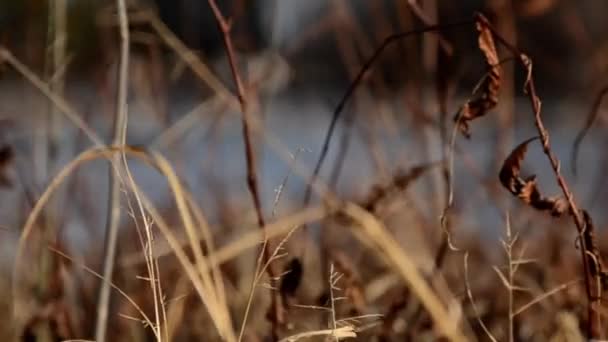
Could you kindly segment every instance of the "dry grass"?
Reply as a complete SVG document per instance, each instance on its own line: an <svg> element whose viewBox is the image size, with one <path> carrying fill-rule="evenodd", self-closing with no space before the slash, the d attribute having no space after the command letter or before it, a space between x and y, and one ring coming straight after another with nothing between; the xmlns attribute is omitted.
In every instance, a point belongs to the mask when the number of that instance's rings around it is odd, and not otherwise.
<svg viewBox="0 0 608 342"><path fill-rule="evenodd" d="M394 30L373 40L346 3L336 1L329 16L314 32L331 29L351 79L331 116L318 152L307 146L292 148L266 128L265 106L264 79L249 79L244 67L248 59L239 53L238 5L230 16L212 0L207 3L218 24L231 74L227 78L192 50L151 11L118 0L116 12L110 7L98 11L98 30L120 38L105 43L103 52L120 61L115 98L100 90L101 101L116 102L112 143L108 145L64 89L69 84L68 47L61 38L53 48L53 74L41 76L11 47L0 45L0 60L43 96L54 112L39 148L57 144L57 115L62 115L89 141L78 145L82 152L54 170L51 155L41 157L38 150L36 165L52 169L39 192L28 188L28 173L11 171L29 161L16 146L2 147L0 173L3 187L14 177L25 190L27 210L15 214L20 230L0 222L1 234L15 235L15 251L10 278L0 283L0 310L12 314L0 323L0 338L30 341L84 341L88 339L120 341L297 341L304 340L419 341L444 340L541 341L578 341L605 336L607 311L601 295L608 278L601 255L608 241L567 179L545 124L532 65L542 65L543 58L531 59L483 15L437 23L439 4L425 7L413 0L402 5L399 20L404 32ZM177 65L156 72L169 74L186 66L208 92L208 97L173 123L164 125L147 147L130 146L126 132L140 123L130 118L129 93L145 94L128 74L138 42L129 38L144 36L151 53L169 53ZM244 159L244 178L228 180L242 186L242 205L224 199L222 189L215 194L213 207L194 194L181 168L190 156L180 156L178 162L160 152L178 145L181 138L196 125L204 111L217 116L217 121L240 119L244 151L232 151L230 157ZM76 183L80 174L101 161L108 162L110 172L106 248L96 243L82 251L72 250L58 228L65 217L55 211L76 192L86 191ZM505 100L503 87L518 79L534 115L521 120L536 132L552 174L522 177L529 140L505 150L508 118L494 118ZM360 134L378 179L354 179L362 186L347 194L338 186L348 171L346 154L355 135ZM377 98L393 93L387 72L395 55L426 65L420 75L402 80L407 91L420 94L420 98L407 94L397 107ZM496 149L503 166L483 175L472 151L494 120L502 125ZM459 73L445 68L459 55L480 57L486 69L465 77L479 80L477 85L461 91L472 95L465 102L447 90L458 88ZM272 184L279 184L274 197L264 198L258 158L262 150L281 160L288 171ZM413 163L407 152L391 153L387 147L405 123L420 133L423 163ZM135 167L155 171L169 201L161 206L138 180ZM467 207L480 195L507 218L489 224L478 207L467 214ZM335 133L344 120L345 127L329 182L324 180L322 166L328 162ZM599 113L605 85L595 99L588 123L576 139L573 160L577 160L579 146ZM490 238L468 228L466 222L505 228L503 237ZM285 195L294 179L302 183L303 205ZM55 12L59 34L67 30L60 2ZM544 188L554 179L562 195L546 196ZM457 30L467 33L465 45L450 33ZM371 114L354 116L346 106L354 99L356 111ZM406 118L400 113L403 102L416 117ZM385 5L375 4L368 9L377 16ZM305 50L307 41L295 40L289 44ZM438 87L436 100L426 93L429 86ZM423 57L413 53L402 47L420 47ZM425 23L411 28L406 16ZM469 172L463 175L455 171L462 163ZM433 146L438 147L440 158L432 157ZM322 230L318 237L311 232L313 225ZM512 14L493 13L506 21ZM311 153L318 157L315 163L305 159ZM457 113L450 123L447 108ZM101 199L92 188L93 204ZM510 195L517 201L506 206ZM436 106L444 113L431 113Z"/></svg>

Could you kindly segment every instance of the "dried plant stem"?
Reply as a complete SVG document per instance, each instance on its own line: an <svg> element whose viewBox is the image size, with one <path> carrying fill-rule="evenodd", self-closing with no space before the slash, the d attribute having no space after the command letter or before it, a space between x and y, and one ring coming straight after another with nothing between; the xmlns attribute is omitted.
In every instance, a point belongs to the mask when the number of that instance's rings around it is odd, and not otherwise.
<svg viewBox="0 0 608 342"><path fill-rule="evenodd" d="M242 114L242 125L245 150L247 173L247 184L252 197L257 217L258 224L260 229L264 229L265 223L259 191L256 172L256 164L249 123L249 119L250 113L247 106L247 99L244 86L239 72L231 37L231 24L227 22L220 10L215 0L207 0L213 12L219 28L222 33L226 52L232 75L236 88L236 93ZM283 307L279 294L273 292L271 295L271 310L268 316L272 326L272 337L274 341L278 340L278 330L284 319ZM262 260L264 264L268 263L271 257L271 248L266 238L262 248ZM269 265L266 270L271 282L275 280L277 273L274 269L273 265Z"/></svg>
<svg viewBox="0 0 608 342"><path fill-rule="evenodd" d="M347 203L342 207L342 212L348 216L359 225L362 235L354 234L360 241L366 245L382 252L381 254L389 263L408 285L412 293L422 304L427 311L434 322L438 332L451 341L464 341L466 340L459 327L459 323L453 316L449 314L448 310L424 278L411 258L406 252L394 239L387 231L383 224L376 219L372 214L360 207L351 203Z"/></svg>
<svg viewBox="0 0 608 342"><path fill-rule="evenodd" d="M475 302L469 280L468 273L468 252L465 252L463 261L464 269L464 277L466 293L476 317L477 320L481 327L488 337L492 342L497 342L496 338L493 336L481 318L479 311Z"/></svg>
<svg viewBox="0 0 608 342"><path fill-rule="evenodd" d="M560 162L552 150L550 145L549 134L543 123L541 115L541 103L536 91L532 69L532 61L514 45L505 40L489 22L481 15L477 15L478 20L492 32L493 36L515 56L517 56L522 66L528 73L524 86L524 90L530 101L534 116L535 125L539 134L544 153L548 158L554 173L557 182L568 204L570 212L580 237L581 248L580 248L586 287L587 298L589 302L587 310L588 313L587 332L589 338L601 338L600 296L601 288L597 286L599 273L595 275L591 272L587 254L591 246L587 246L584 236L587 227L579 209L574 201L574 197L561 173Z"/></svg>
<svg viewBox="0 0 608 342"><path fill-rule="evenodd" d="M54 37L52 55L53 53L53 74L51 79L49 80L52 87L57 94L62 95L64 90L64 86L65 80L64 76L68 61L66 57L67 41L67 16L68 0L53 0L53 27ZM54 105L52 109L52 114L50 118L50 147L57 143L58 138L61 133L61 114Z"/></svg>
<svg viewBox="0 0 608 342"><path fill-rule="evenodd" d="M128 77L129 57L129 34L127 12L124 0L116 0L121 42L116 111L114 121L113 145L125 145L125 133L122 127L126 128L127 110ZM118 171L115 167L109 167L109 174L110 190L109 194L104 249L103 274L104 279L111 281L117 252L118 232L120 217L120 185ZM95 330L95 339L100 342L106 341L107 325L110 302L111 287L109 282L103 282L100 287L97 308L97 316ZM115 165L120 164L120 156L115 154L112 158Z"/></svg>
<svg viewBox="0 0 608 342"><path fill-rule="evenodd" d="M336 311L335 302L336 300L334 296L334 291L336 288L336 284L340 277L340 274L335 273L334 268L334 264L330 262L329 275L329 282L330 304L331 320L331 324L330 328L335 331L337 329L336 322ZM337 337L333 333L334 341L338 341Z"/></svg>
<svg viewBox="0 0 608 342"><path fill-rule="evenodd" d="M143 234L137 223L136 214L128 198L127 201L130 211L134 219L138 234L140 235L140 240L144 253L149 280L153 298L155 318L155 325L151 327L155 333L158 342L162 342L163 338L162 332L163 330L162 326L164 323L165 341L169 341L165 302L160 279L160 270L158 264L158 260L153 257L154 235L152 227L153 223L147 216L141 199L138 193L134 192L134 196L138 210L143 222ZM124 172L131 188L135 188L136 184L127 162L126 154L122 151L121 155L124 168ZM126 127L124 127L123 132L126 132ZM161 323L160 313L163 319Z"/></svg>
<svg viewBox="0 0 608 342"><path fill-rule="evenodd" d="M513 245L516 240L512 236L509 216L507 214L507 240L505 246L506 252L508 259L509 282L508 295L508 342L514 342L514 324L513 317L514 297L513 292L515 268L514 267L512 255L513 253Z"/></svg>
<svg viewBox="0 0 608 342"><path fill-rule="evenodd" d="M303 339L309 340L313 337L324 337L328 338L332 337L336 340L348 339L357 337L355 330L352 326L345 326L335 329L330 329L316 330L314 331L295 334L280 340L280 342L294 342Z"/></svg>

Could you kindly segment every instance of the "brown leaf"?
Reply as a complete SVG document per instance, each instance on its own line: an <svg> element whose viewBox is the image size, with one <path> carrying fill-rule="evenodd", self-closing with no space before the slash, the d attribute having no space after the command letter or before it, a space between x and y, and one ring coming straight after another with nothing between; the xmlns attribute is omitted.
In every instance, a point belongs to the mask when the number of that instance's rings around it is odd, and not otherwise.
<svg viewBox="0 0 608 342"><path fill-rule="evenodd" d="M524 159L528 144L534 140L538 139L538 137L534 137L525 141L516 147L505 160L499 174L499 178L504 187L514 194L522 191L524 184L519 177L521 167L521 163Z"/></svg>
<svg viewBox="0 0 608 342"><path fill-rule="evenodd" d="M498 104L498 98L501 81L501 69L498 55L493 38L492 33L485 24L488 20L480 14L476 22L476 28L479 33L478 40L478 44L479 48L484 55L486 66L488 71L481 82L479 88L476 92L480 93L477 97L466 102L453 119L458 124L458 128L465 137L470 138L470 132L468 122L484 115Z"/></svg>
<svg viewBox="0 0 608 342"><path fill-rule="evenodd" d="M525 156L528 144L534 140L538 139L538 136L527 140L518 145L505 160L499 174L499 178L502 185L506 188L514 195L520 199L525 203L540 211L548 211L553 216L558 217L567 212L568 208L567 202L562 197L544 197L539 190L536 183L536 176L532 175L524 179L520 176L521 164Z"/></svg>

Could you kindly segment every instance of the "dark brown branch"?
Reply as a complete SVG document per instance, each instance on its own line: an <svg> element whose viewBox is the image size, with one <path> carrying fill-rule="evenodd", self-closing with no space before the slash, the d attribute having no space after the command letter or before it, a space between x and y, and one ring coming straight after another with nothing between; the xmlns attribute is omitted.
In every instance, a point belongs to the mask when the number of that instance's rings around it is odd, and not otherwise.
<svg viewBox="0 0 608 342"><path fill-rule="evenodd" d="M215 0L207 0L213 12L222 35L232 75L236 88L236 93L242 114L242 126L246 160L247 174L247 184L252 197L257 217L258 225L262 230L265 225L265 221L259 191L256 172L256 163L249 124L249 113L247 105L247 99L245 95L245 91L236 60L231 38L231 23L226 20L217 5ZM284 312L282 303L279 294L273 291L271 294L271 307L267 316L271 323L272 327L272 337L273 341L277 341L279 328L284 322ZM263 264L267 264L271 257L271 248L269 248L267 238L265 238L265 242L262 247L262 260ZM271 282L275 279L277 274L274 265L270 264L266 269Z"/></svg>

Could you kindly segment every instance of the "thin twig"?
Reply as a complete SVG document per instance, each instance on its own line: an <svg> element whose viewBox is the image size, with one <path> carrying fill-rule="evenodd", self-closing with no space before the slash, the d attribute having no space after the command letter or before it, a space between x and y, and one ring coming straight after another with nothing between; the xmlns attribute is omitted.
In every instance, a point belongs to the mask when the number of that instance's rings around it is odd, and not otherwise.
<svg viewBox="0 0 608 342"><path fill-rule="evenodd" d="M265 223L259 191L256 172L256 164L248 118L251 114L248 109L245 89L239 72L231 37L231 25L222 14L215 0L207 0L213 12L219 28L222 33L226 52L232 75L236 88L236 93L242 114L242 124L247 170L247 184L253 200L259 227L263 230ZM283 313L283 308L278 293L271 292L271 309L268 316L272 326L272 337L274 341L278 341L278 332L279 326L284 322ZM268 242L266 238L262 246L263 260L266 264L270 259L270 248L267 246ZM267 269L267 273L271 281L275 280L277 272L276 273L272 264Z"/></svg>
<svg viewBox="0 0 608 342"><path fill-rule="evenodd" d="M118 81L119 79L116 109L114 124L113 143L116 145L125 145L125 133L122 127L126 127L127 113L128 74L129 60L129 32L126 6L124 0L117 0L118 19L120 28L121 48ZM104 248L103 275L104 279L111 280L114 268L117 250L118 231L120 216L120 183L117 169L110 167L109 172L110 191L109 195ZM100 287L97 308L97 317L95 331L95 339L101 342L106 341L107 324L111 293L109 283L103 282ZM120 155L114 155L112 158L117 166L120 162Z"/></svg>
<svg viewBox="0 0 608 342"><path fill-rule="evenodd" d="M334 264L330 262L329 277L329 290L330 296L331 328L335 332L337 328L336 323L336 312L334 292L332 292L336 289L336 284L340 277L340 275L334 271ZM332 334L336 342L338 340L336 336Z"/></svg>
<svg viewBox="0 0 608 342"><path fill-rule="evenodd" d="M580 146L584 138L593 124L598 115L600 106L605 95L608 94L608 86L605 86L597 95L593 103L590 111L587 117L587 119L583 128L577 135L574 142L573 147L571 161L572 172L576 176L578 172L577 163Z"/></svg>
<svg viewBox="0 0 608 342"><path fill-rule="evenodd" d="M141 319L149 326L153 326L152 320L148 317L138 304L125 292L121 288L116 285L110 280L104 277L100 274L96 272L85 264L76 260L76 259L60 250L52 246L48 246L49 250L75 264L104 283L108 283L110 287L118 292L122 297L126 299L133 308L141 315Z"/></svg>
<svg viewBox="0 0 608 342"><path fill-rule="evenodd" d="M274 199L272 208L271 213L271 217L274 218L276 217L276 212L280 200L284 190L292 173L292 169L291 166L283 179L283 180L277 189L275 190L276 194ZM293 156L293 159L294 163L296 162L298 157L299 153L303 151L308 151L304 148L300 147L296 151Z"/></svg>
<svg viewBox="0 0 608 342"><path fill-rule="evenodd" d="M516 270L513 263L513 247L517 239L517 235L513 238L511 226L510 217L509 213L507 211L506 218L506 241L502 240L508 261L508 277L509 287L507 288L508 294L508 342L514 342L514 324L513 319L514 317L513 312L514 298L513 291L514 281L514 277Z"/></svg>
<svg viewBox="0 0 608 342"><path fill-rule="evenodd" d="M513 312L512 317L514 317L522 313L531 307L539 303L545 299L559 292L564 290L573 285L580 282L582 279L577 279L561 284L555 287L539 296L535 298L529 302L521 306L517 311Z"/></svg>

